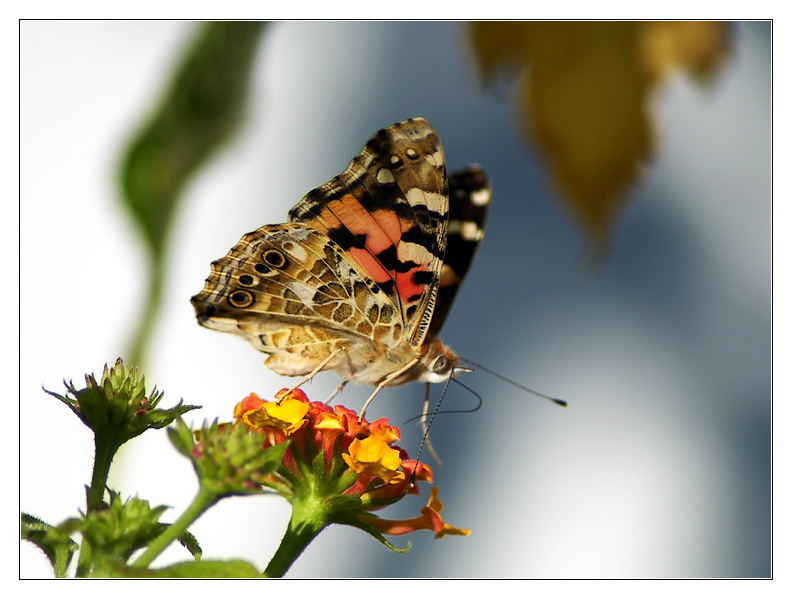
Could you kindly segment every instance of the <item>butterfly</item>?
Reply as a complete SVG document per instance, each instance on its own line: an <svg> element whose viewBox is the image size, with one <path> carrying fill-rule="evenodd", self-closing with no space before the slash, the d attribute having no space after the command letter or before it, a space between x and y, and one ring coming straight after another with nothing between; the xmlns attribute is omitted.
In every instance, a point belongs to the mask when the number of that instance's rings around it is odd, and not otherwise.
<svg viewBox="0 0 792 599"><path fill-rule="evenodd" d="M477 164L448 176L440 138L426 120L414 117L377 131L343 173L305 195L289 212L289 222L265 226L245 235L224 257L212 263L203 290L191 299L199 323L206 328L233 333L247 339L255 348L269 355L264 364L280 375L312 377L320 371L333 370L343 379L336 392L349 382L376 387L363 409L383 387L401 385L412 381L443 382L467 369L458 365L459 357L436 337L482 237L490 199L490 180Z"/></svg>

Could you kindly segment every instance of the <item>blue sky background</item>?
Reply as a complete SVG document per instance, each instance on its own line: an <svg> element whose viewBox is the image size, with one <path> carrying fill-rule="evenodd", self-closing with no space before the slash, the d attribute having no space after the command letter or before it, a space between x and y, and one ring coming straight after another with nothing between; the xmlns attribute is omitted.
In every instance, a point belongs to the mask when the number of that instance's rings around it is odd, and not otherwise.
<svg viewBox="0 0 792 599"><path fill-rule="evenodd" d="M205 406L193 419L230 418L234 403L253 390L263 396L289 384L262 366L263 357L239 339L197 327L189 301L209 273L209 262L223 255L246 231L281 221L303 194L341 171L376 129L411 116L425 116L441 136L450 170L477 161L493 180L493 201L484 243L441 333L454 350L517 381L571 402L566 411L515 389L483 372L465 375L465 382L485 398L479 412L438 417L431 438L446 465L434 471L448 522L472 530L472 535L435 541L430 534L415 535L406 555L391 553L358 530L336 527L323 532L290 571L291 577L757 577L771 574L771 28L767 22L736 25L733 53L712 85L701 89L679 74L652 97L657 152L621 216L607 261L593 271L584 259L581 232L561 202L541 155L518 130L516 103L503 87L494 92L478 85L463 23L331 23L289 22L266 30L244 125L237 137L190 183L171 242L167 288L145 374L167 399ZM153 106L193 28L179 22L26 21L21 25L21 307L20 508L54 523L76 513L90 475L92 444L87 429L42 391L101 368L124 351L144 294L144 252L118 201L115 178L122 148ZM263 570L288 521L288 505L277 496L226 500L193 527L207 558L247 557ZM111 486L181 512L196 491L192 469L169 446L164 434L150 433L126 446L111 475ZM420 413L423 388L417 385L382 392L368 414L400 423ZM21 576L47 576L47 560L23 544ZM476 404L466 390L451 385L443 407L460 410ZM321 400L337 383L328 373L305 390ZM404 425L403 446L413 455L421 439L417 427ZM369 391L345 389L341 402L359 408ZM410 516L422 506L425 495L388 513ZM187 558L175 547L160 563Z"/></svg>

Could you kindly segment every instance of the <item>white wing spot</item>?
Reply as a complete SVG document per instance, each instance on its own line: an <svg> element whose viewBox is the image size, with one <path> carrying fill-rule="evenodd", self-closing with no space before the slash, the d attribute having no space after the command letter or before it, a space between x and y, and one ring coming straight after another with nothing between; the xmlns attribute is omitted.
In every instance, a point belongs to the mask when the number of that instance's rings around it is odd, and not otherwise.
<svg viewBox="0 0 792 599"><path fill-rule="evenodd" d="M305 241L308 237L312 235L313 229L303 225L289 224L287 228L288 235L300 241Z"/></svg>
<svg viewBox="0 0 792 599"><path fill-rule="evenodd" d="M394 177L391 171L385 168L381 168L377 173L376 177L377 181L381 184L390 184L394 182Z"/></svg>
<svg viewBox="0 0 792 599"><path fill-rule="evenodd" d="M405 195L408 201L411 206L417 206L422 205L431 210L443 213L447 212L447 200L444 195L421 190L415 187L406 191Z"/></svg>
<svg viewBox="0 0 792 599"><path fill-rule="evenodd" d="M468 241L476 241L481 238L482 232L477 223L473 222L463 222L462 227L461 234L463 238Z"/></svg>
<svg viewBox="0 0 792 599"><path fill-rule="evenodd" d="M287 286L292 291L297 295L301 302L309 307L313 307L313 300L315 289L308 285L299 281L290 281Z"/></svg>
<svg viewBox="0 0 792 599"><path fill-rule="evenodd" d="M282 245L283 249L299 262L305 262L308 257L307 251L302 247L296 243L288 242L284 242Z"/></svg>
<svg viewBox="0 0 792 599"><path fill-rule="evenodd" d="M407 148L405 152L406 155L410 158L416 158L418 155L415 149L411 148Z"/></svg>
<svg viewBox="0 0 792 599"><path fill-rule="evenodd" d="M490 199L490 191L487 189L482 189L471 193L470 196L471 201L474 205L481 206L488 204Z"/></svg>
<svg viewBox="0 0 792 599"><path fill-rule="evenodd" d="M476 222L468 221L450 221L448 230L449 234L454 233L459 234L465 241L477 241L481 239L482 235L482 231Z"/></svg>
<svg viewBox="0 0 792 599"><path fill-rule="evenodd" d="M426 247L417 243L403 242L398 246L398 260L405 261L411 260L423 266L427 267L432 264L434 257L426 248Z"/></svg>

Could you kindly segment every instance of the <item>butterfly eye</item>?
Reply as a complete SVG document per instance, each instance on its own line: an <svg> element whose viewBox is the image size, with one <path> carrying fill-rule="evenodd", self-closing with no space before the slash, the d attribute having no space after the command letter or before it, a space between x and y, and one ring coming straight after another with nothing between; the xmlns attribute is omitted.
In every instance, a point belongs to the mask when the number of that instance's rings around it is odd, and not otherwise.
<svg viewBox="0 0 792 599"><path fill-rule="evenodd" d="M451 368L451 362L444 356L442 355L437 357L432 365L432 369L433 373L440 375L446 375Z"/></svg>

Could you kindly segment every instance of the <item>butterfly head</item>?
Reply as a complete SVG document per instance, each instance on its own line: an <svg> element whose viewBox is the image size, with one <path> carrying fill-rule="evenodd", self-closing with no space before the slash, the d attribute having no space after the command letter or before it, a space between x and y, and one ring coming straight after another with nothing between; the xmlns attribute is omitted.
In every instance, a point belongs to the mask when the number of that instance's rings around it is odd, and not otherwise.
<svg viewBox="0 0 792 599"><path fill-rule="evenodd" d="M433 383L445 382L450 378L455 377L464 372L471 372L471 369L459 365L459 358L450 348L445 345L439 339L435 338L427 341L422 345L419 361L414 368L418 373L416 380Z"/></svg>

